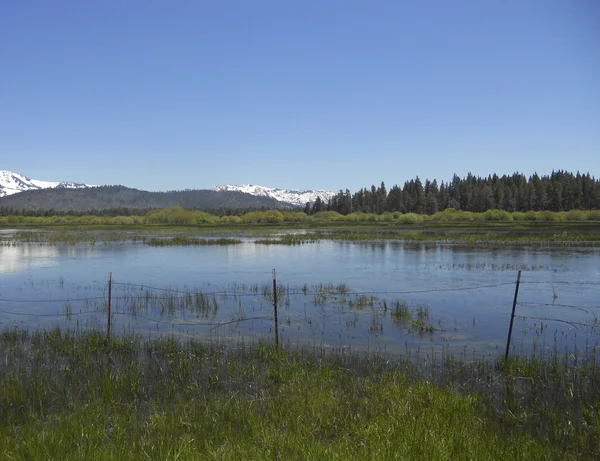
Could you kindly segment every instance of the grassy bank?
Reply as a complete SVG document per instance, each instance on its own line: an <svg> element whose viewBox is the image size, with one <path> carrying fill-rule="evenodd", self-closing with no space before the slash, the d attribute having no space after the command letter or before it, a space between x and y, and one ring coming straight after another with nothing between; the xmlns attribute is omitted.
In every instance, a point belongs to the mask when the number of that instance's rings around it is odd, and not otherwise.
<svg viewBox="0 0 600 461"><path fill-rule="evenodd" d="M36 332L9 330L0 335L0 355L3 363L0 378L0 456L4 459L181 459L478 459L593 459L600 454L600 372L591 359L513 359L509 361L464 363L447 359L424 370L410 362L391 362L382 358L312 350L278 349L271 345L225 347L165 339L143 340L136 337L113 338L107 343L100 333Z"/></svg>

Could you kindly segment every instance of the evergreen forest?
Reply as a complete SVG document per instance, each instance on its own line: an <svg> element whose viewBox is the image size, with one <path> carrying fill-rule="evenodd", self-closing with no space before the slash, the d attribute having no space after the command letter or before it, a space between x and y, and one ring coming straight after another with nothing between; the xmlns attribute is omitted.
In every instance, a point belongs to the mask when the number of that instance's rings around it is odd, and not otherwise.
<svg viewBox="0 0 600 461"><path fill-rule="evenodd" d="M379 214L390 212L413 213L430 215L449 208L462 211L479 212L496 209L512 212L585 210L600 209L600 181L589 174L571 173L563 171L556 171L547 177L534 174L528 178L519 172L511 175L479 177L469 174L463 179L456 175L448 182L440 182L427 180L423 183L418 177L404 183L402 187L395 185L388 190L383 182L377 187L364 188L352 194L348 189L339 191L327 204L317 199L314 204L307 204L304 211L309 215L321 211L334 211L344 215L356 212Z"/></svg>

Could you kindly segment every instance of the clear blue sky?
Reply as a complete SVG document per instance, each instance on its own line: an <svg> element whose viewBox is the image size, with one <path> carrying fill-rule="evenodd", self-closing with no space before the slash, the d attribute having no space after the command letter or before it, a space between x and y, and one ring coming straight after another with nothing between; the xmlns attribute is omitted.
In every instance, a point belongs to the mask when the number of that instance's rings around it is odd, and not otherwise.
<svg viewBox="0 0 600 461"><path fill-rule="evenodd" d="M70 180L98 184L121 184L148 190L207 188L213 185L248 183L285 188L352 189L385 181L387 187L415 177L446 180L457 174L549 173L554 169L578 170L600 176L600 1L594 0L351 1L347 0L245 1L34 1L0 1L0 168L47 180Z"/></svg>

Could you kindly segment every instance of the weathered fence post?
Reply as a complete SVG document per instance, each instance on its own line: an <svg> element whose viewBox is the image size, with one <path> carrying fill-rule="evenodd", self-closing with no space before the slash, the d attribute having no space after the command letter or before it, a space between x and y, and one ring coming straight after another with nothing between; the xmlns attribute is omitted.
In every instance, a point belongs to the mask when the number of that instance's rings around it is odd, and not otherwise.
<svg viewBox="0 0 600 461"><path fill-rule="evenodd" d="M275 339L275 340L277 347L279 343L278 332L278 322L277 299L277 289L276 274L276 270L274 269L272 270L273 278L273 294L274 316Z"/></svg>
<svg viewBox="0 0 600 461"><path fill-rule="evenodd" d="M111 299L112 277L112 272L109 272L108 287L107 311L108 312L107 321L107 341L110 340L111 320Z"/></svg>
<svg viewBox="0 0 600 461"><path fill-rule="evenodd" d="M510 345L513 326L516 307L521 275L521 271L519 269L516 283L513 303L511 316L509 329L506 347L505 355L505 359L509 358L508 357Z"/></svg>

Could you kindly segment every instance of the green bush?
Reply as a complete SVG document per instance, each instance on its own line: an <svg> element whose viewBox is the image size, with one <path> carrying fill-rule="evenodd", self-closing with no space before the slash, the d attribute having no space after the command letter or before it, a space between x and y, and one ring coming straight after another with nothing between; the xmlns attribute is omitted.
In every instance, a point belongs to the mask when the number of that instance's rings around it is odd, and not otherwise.
<svg viewBox="0 0 600 461"><path fill-rule="evenodd" d="M550 211L540 211L535 213L538 221L545 222L558 222L562 221L562 216L558 213L557 213Z"/></svg>
<svg viewBox="0 0 600 461"><path fill-rule="evenodd" d="M284 218L281 212L276 210L269 210L264 212L263 213L262 222L272 223L276 223L283 222Z"/></svg>
<svg viewBox="0 0 600 461"><path fill-rule="evenodd" d="M445 210L436 212L431 216L431 220L436 221L450 221L455 220L457 213L457 212L454 208L450 207L451 208L446 208Z"/></svg>
<svg viewBox="0 0 600 461"><path fill-rule="evenodd" d="M281 212L274 210L268 210L263 212L249 212L244 214L241 218L243 222L248 223L274 223L283 222L284 218Z"/></svg>
<svg viewBox="0 0 600 461"><path fill-rule="evenodd" d="M580 210L570 210L564 214L564 219L567 221L583 221L587 218L584 212Z"/></svg>
<svg viewBox="0 0 600 461"><path fill-rule="evenodd" d="M472 222L476 220L476 216L474 212L466 211L459 210L454 213L452 213L451 218L452 221L457 221Z"/></svg>
<svg viewBox="0 0 600 461"><path fill-rule="evenodd" d="M307 220L308 216L303 212L284 211L282 213L284 221L289 222L302 222Z"/></svg>
<svg viewBox="0 0 600 461"><path fill-rule="evenodd" d="M242 221L242 219L238 216L223 216L218 220L222 223L241 223Z"/></svg>
<svg viewBox="0 0 600 461"><path fill-rule="evenodd" d="M343 218L347 221L356 222L366 221L367 216L365 213L361 212L354 212L347 215Z"/></svg>
<svg viewBox="0 0 600 461"><path fill-rule="evenodd" d="M192 213L192 222L195 224L212 224L215 222L216 218L212 215L208 213L200 211L196 211Z"/></svg>
<svg viewBox="0 0 600 461"><path fill-rule="evenodd" d="M590 210L586 212L586 216L588 221L600 221L600 210Z"/></svg>
<svg viewBox="0 0 600 461"><path fill-rule="evenodd" d="M415 213L409 213L401 215L400 215L396 221L400 224L417 224L421 223L425 220L425 216L421 215Z"/></svg>
<svg viewBox="0 0 600 461"><path fill-rule="evenodd" d="M507 212L503 210L495 209L487 210L483 215L483 219L486 221L512 221L513 217Z"/></svg>
<svg viewBox="0 0 600 461"><path fill-rule="evenodd" d="M312 220L329 221L334 221L341 220L345 219L344 216L337 212L333 211L320 211L311 216Z"/></svg>

